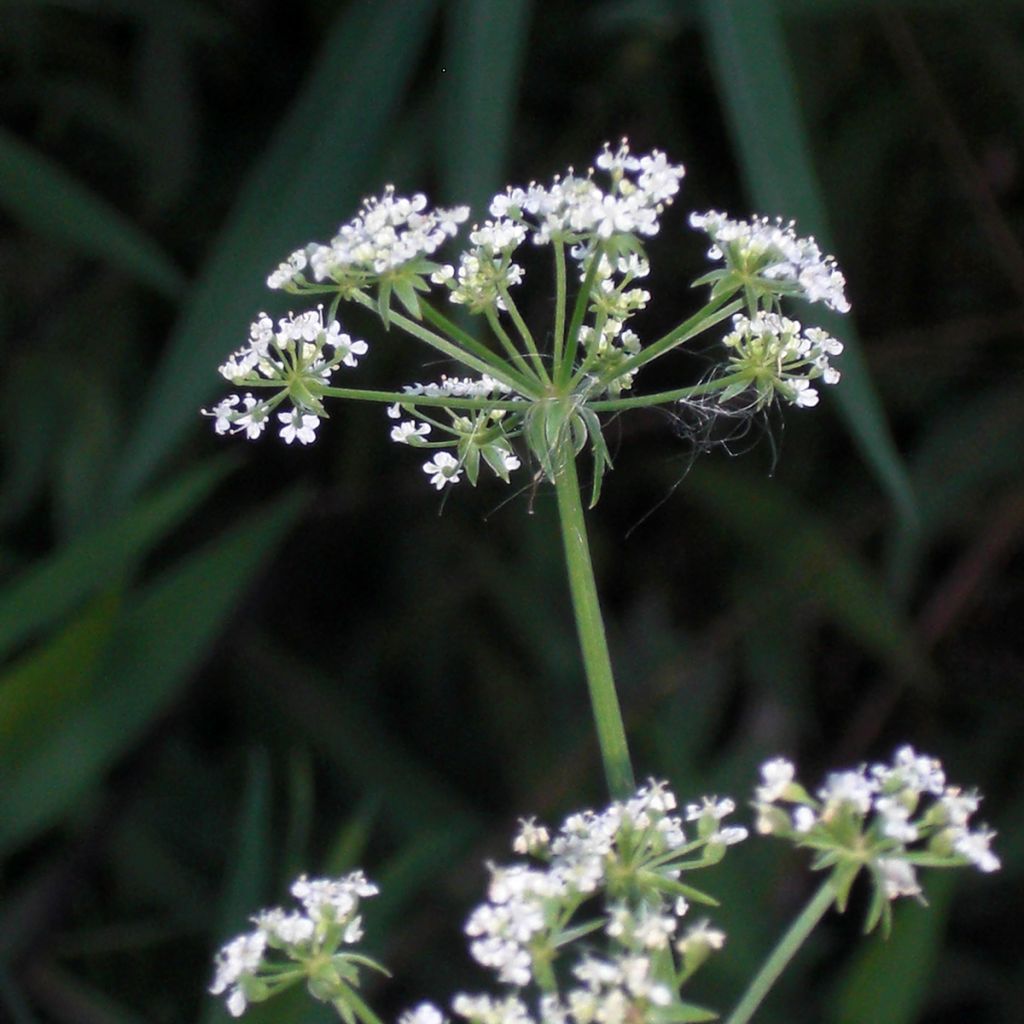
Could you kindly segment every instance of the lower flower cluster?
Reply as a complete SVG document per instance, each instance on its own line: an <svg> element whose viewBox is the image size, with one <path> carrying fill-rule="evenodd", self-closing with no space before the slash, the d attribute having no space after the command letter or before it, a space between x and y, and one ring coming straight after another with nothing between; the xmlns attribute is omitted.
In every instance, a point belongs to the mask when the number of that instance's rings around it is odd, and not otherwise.
<svg viewBox="0 0 1024 1024"><path fill-rule="evenodd" d="M227 1009L234 1016L240 1016L250 1002L261 1002L304 979L313 998L347 1007L355 1018L374 1024L360 1013L362 1004L354 995L360 965L383 971L379 965L359 953L343 951L343 947L359 942L363 935L360 900L377 894L378 888L358 870L338 880L298 878L290 889L303 908L289 913L279 908L262 911L252 918L255 929L230 941L216 954L215 977L209 991L215 995L226 994Z"/></svg>
<svg viewBox="0 0 1024 1024"><path fill-rule="evenodd" d="M978 793L948 784L940 761L916 752L910 745L898 748L890 764L879 763L829 774L814 798L795 778L795 765L781 757L762 765L762 784L756 789L757 831L775 835L816 852L815 870L833 869L832 883L840 910L844 906L852 883L862 869L868 870L874 885L874 897L868 912L866 930L872 930L880 921L887 930L891 922L890 901L906 896L922 897L916 867L954 867L972 865L985 873L997 870L1001 863L990 847L995 834L984 826L972 831L969 822L982 800Z"/></svg>
<svg viewBox="0 0 1024 1024"><path fill-rule="evenodd" d="M691 903L714 904L715 900L682 880L685 873L719 862L729 846L746 839L747 829L722 823L736 807L730 799L707 798L676 815L677 800L665 784L652 781L628 800L614 803L601 812L585 811L570 815L555 835L531 819L523 821L512 850L530 859L503 866L491 865L487 900L472 912L466 925L472 957L516 991L504 996L458 994L451 1004L454 1014L474 1024L614 1024L628 1020L678 1022L710 1019L715 1015L682 999L680 989L714 949L721 949L726 936L702 919L688 926ZM436 1024L443 1019L438 1008L425 1003L405 1016L402 1024Z"/></svg>
<svg viewBox="0 0 1024 1024"><path fill-rule="evenodd" d="M493 972L503 994L457 993L451 1002L452 1014L471 1024L681 1024L712 1020L716 1014L683 998L686 982L726 942L724 933L690 912L693 904L716 905L716 900L688 882L689 873L719 863L729 847L748 838L747 828L725 823L736 807L731 798L705 797L680 809L668 784L651 780L628 799L569 815L557 831L524 818L511 846L518 860L491 866L486 899L471 912L464 928L473 960ZM835 903L842 911L855 878L864 868L875 885L866 928L891 925L891 902L901 896L921 896L916 868L972 865L987 873L1000 868L989 829L969 827L981 796L948 784L940 762L904 745L890 763L831 773L813 797L797 780L793 763L780 757L764 763L755 793L756 829L816 851L815 869L832 869L820 911ZM375 961L350 947L363 937L360 901L377 893L377 887L358 870L339 880L298 878L291 890L302 910L269 909L253 917L255 929L232 940L217 953L212 993L225 996L232 1016L302 981L313 997L332 1006L346 1024L383 1024L358 994L360 966L386 973ZM426 1001L403 1014L397 1024L448 1024L442 1009Z"/></svg>

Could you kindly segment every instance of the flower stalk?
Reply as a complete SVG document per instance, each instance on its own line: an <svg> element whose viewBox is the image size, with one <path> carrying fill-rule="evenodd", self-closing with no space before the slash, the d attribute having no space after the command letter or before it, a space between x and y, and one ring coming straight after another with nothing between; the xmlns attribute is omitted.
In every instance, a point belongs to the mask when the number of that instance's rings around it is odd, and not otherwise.
<svg viewBox="0 0 1024 1024"><path fill-rule="evenodd" d="M576 466L576 454L566 433L556 455L555 483L561 532L574 613L587 682L591 706L607 783L612 799L623 799L636 789L622 715L617 694L591 558Z"/></svg>
<svg viewBox="0 0 1024 1024"><path fill-rule="evenodd" d="M835 901L835 894L830 879L826 879L783 936L750 984L741 1000L724 1024L746 1024L750 1020L780 976L825 914Z"/></svg>

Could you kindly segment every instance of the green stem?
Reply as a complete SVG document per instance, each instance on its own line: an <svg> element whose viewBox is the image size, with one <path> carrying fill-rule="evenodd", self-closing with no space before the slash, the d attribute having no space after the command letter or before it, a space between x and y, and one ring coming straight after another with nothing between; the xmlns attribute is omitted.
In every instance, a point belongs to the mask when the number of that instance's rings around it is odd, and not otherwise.
<svg viewBox="0 0 1024 1024"><path fill-rule="evenodd" d="M467 351L468 346L464 348L399 313L392 311L389 319L405 331L456 361L499 380L523 394L537 396L537 386L527 383L499 356L473 340L473 351ZM372 311L377 312L377 304L372 298L360 292L354 292L352 299Z"/></svg>
<svg viewBox="0 0 1024 1024"><path fill-rule="evenodd" d="M559 444L555 482L560 521L573 606L602 759L610 792L614 799L624 799L635 791L635 784L620 707L618 701L589 549L572 442L568 429Z"/></svg>
<svg viewBox="0 0 1024 1024"><path fill-rule="evenodd" d="M826 880L790 927L752 981L743 997L724 1024L747 1024L793 957L835 900L835 893L830 880Z"/></svg>
<svg viewBox="0 0 1024 1024"><path fill-rule="evenodd" d="M714 299L694 315L660 338L645 347L638 353L616 367L615 377L632 372L730 316L742 307L742 300L736 300L722 307L723 299Z"/></svg>
<svg viewBox="0 0 1024 1024"><path fill-rule="evenodd" d="M534 364L538 377L546 383L550 383L550 378L544 365L531 331L521 315L515 302L507 288L499 285L500 294L508 313L514 324Z"/></svg>
<svg viewBox="0 0 1024 1024"><path fill-rule="evenodd" d="M507 365L500 355L493 352L452 320L446 317L421 296L420 305L424 318L470 351L474 351L491 361L498 370ZM528 387L537 387L537 380L522 360L522 356L516 351L519 361L515 364L520 375L519 379ZM499 376L493 370L491 376Z"/></svg>
<svg viewBox="0 0 1024 1024"><path fill-rule="evenodd" d="M738 372L709 380L704 383L673 390L623 399L611 399L589 402L588 406L596 412L615 412L633 408L639 408L679 401L723 390L733 384L745 379L749 379L749 374Z"/></svg>
<svg viewBox="0 0 1024 1024"><path fill-rule="evenodd" d="M524 412L530 407L528 402L522 400L482 398L462 398L451 396L429 396L404 392L379 391L328 386L324 386L318 389L317 394L326 397L391 404L413 407L418 406L483 411L495 409ZM240 382L247 387L261 386L263 382L251 382L247 379ZM269 384L276 384L279 388L280 382L265 382Z"/></svg>
<svg viewBox="0 0 1024 1024"><path fill-rule="evenodd" d="M566 340L565 346L560 363L555 368L557 385L565 391L571 390L567 386L573 375L573 366L578 345L579 332L585 316L597 270L603 251L603 245L598 242L576 298Z"/></svg>
<svg viewBox="0 0 1024 1024"><path fill-rule="evenodd" d="M555 261L556 301L553 347L553 364L556 373L561 363L565 334L567 283L565 245L563 241L556 239L553 243Z"/></svg>

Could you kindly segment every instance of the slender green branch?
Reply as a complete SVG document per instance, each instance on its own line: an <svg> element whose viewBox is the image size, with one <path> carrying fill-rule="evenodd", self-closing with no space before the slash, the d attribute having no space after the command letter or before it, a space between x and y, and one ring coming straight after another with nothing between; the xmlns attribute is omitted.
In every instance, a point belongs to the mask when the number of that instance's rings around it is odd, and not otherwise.
<svg viewBox="0 0 1024 1024"><path fill-rule="evenodd" d="M683 343L730 316L743 306L743 300L736 300L721 308L722 299L714 299L699 311L661 338L644 347L641 351L616 367L615 376L630 373L673 348Z"/></svg>
<svg viewBox="0 0 1024 1024"><path fill-rule="evenodd" d="M487 308L484 312L492 332L509 354L515 364L524 375L528 374L532 376L524 357L503 327L494 308Z"/></svg>
<svg viewBox="0 0 1024 1024"><path fill-rule="evenodd" d="M555 482L561 529L574 611L597 733L608 786L613 798L624 799L636 789L620 707L618 701L589 549L571 436L566 429L555 456L557 469Z"/></svg>
<svg viewBox="0 0 1024 1024"><path fill-rule="evenodd" d="M410 334L451 358L480 372L490 375L522 393L537 396L536 386L525 381L502 358L474 340L471 351L447 339L399 313L392 311L389 319ZM369 309L377 313L377 304L373 299L361 292L355 292L352 299Z"/></svg>
<svg viewBox="0 0 1024 1024"><path fill-rule="evenodd" d="M577 294L564 350L561 361L556 367L556 383L561 387L566 386L572 377L572 369L576 354L580 330L585 316L591 292L603 251L603 246L598 244L592 256L583 281Z"/></svg>
<svg viewBox="0 0 1024 1024"><path fill-rule="evenodd" d="M587 403L590 408L597 412L615 412L633 408L639 408L679 401L722 390L735 383L748 378L749 374L735 373L712 379L703 383L673 390L628 398L600 400Z"/></svg>
<svg viewBox="0 0 1024 1024"><path fill-rule="evenodd" d="M565 250L565 243L558 239L552 242L555 259L556 304L553 344L553 364L556 373L561 362L565 337L567 282Z"/></svg>
<svg viewBox="0 0 1024 1024"><path fill-rule="evenodd" d="M442 313L421 297L419 301L424 318L469 350L477 352L481 357L490 360L497 370L507 365L503 359ZM530 388L536 390L538 382L526 365L521 354L516 350L518 378L523 386L519 389ZM492 370L491 376L498 376Z"/></svg>
<svg viewBox="0 0 1024 1024"><path fill-rule="evenodd" d="M499 285L500 295L511 318L534 364L538 377L546 383L550 383L550 379L531 331L520 313L516 304L507 287Z"/></svg>
<svg viewBox="0 0 1024 1024"><path fill-rule="evenodd" d="M485 411L495 409L524 412L530 404L522 400L510 400L486 398L462 398L451 396L430 396L405 392L378 391L324 386L318 390L318 394L328 397L409 406L430 406L457 409ZM249 382L245 381L245 386L250 386Z"/></svg>
<svg viewBox="0 0 1024 1024"><path fill-rule="evenodd" d="M835 894L828 878L822 885L790 927L752 981L743 997L724 1024L747 1024L779 977L807 938L834 902Z"/></svg>

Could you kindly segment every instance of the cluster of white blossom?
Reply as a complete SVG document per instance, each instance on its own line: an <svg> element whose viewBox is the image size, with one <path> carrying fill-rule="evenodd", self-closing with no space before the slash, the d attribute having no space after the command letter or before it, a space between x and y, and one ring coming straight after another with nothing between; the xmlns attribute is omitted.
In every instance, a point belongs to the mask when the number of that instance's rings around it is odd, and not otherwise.
<svg viewBox="0 0 1024 1024"><path fill-rule="evenodd" d="M556 177L548 187L532 182L527 188L511 187L494 198L488 210L493 217L528 223L533 229L532 240L538 244L549 244L553 239L578 245L577 255L583 255L596 241L609 239L614 235L652 236L658 232L660 215L678 191L685 172L683 166L670 164L664 154L656 150L644 156L632 156L627 141L623 140L614 152L607 143L595 161L596 167L608 175L610 183L606 191L595 182L593 169L585 176L578 176L571 170L564 176Z"/></svg>
<svg viewBox="0 0 1024 1024"><path fill-rule="evenodd" d="M970 864L987 873L997 870L1001 863L990 847L995 834L983 826L972 832L969 821L981 802L978 793L947 784L941 762L904 745L897 750L891 764L877 764L829 774L814 799L795 778L794 764L780 757L761 766L762 783L755 791L758 832L789 838L795 845L817 850L817 867L837 866L840 894L848 888L860 866L866 866L874 878L878 900L868 924L888 913L881 901L922 894L914 866L956 866Z"/></svg>
<svg viewBox="0 0 1024 1024"><path fill-rule="evenodd" d="M232 354L220 368L221 375L237 386L261 389L271 387L276 389L269 399L259 400L250 392L229 395L210 410L203 410L204 415L213 417L217 434L241 433L254 440L263 433L275 409L287 398L292 402L292 410L278 413L281 437L289 444L296 440L303 444L311 443L323 412L320 395L338 366L356 367L358 358L368 351L367 342L350 337L336 320L325 323L322 307L297 315L292 314L278 321L277 329L264 312L251 325L248 343Z"/></svg>
<svg viewBox="0 0 1024 1024"><path fill-rule="evenodd" d="M416 447L453 448L458 452L438 451L422 466L437 491L459 482L465 471L475 485L481 459L500 478L509 483L509 473L520 468L521 463L502 424L505 417L505 409L490 409L468 414L441 407L439 412L446 417L446 423L432 416L415 402L421 396L431 398L450 397L475 399L502 398L513 394L511 387L487 375L477 378L451 378L444 376L436 383L404 385L403 390L410 400L388 406L388 418L400 421L390 429L391 441ZM426 441L435 428L448 439L440 442Z"/></svg>
<svg viewBox="0 0 1024 1024"><path fill-rule="evenodd" d="M594 314L594 325L581 324L578 339L584 357L581 371L601 383L600 391L614 397L632 387L636 373L621 369L628 358L640 352L642 345L636 332L625 327L627 320L648 305L651 295L646 289L634 286L635 281L647 277L650 272L650 263L635 252L611 259L602 252L595 268L589 311ZM586 280L591 258L583 260L580 278Z"/></svg>
<svg viewBox="0 0 1024 1024"><path fill-rule="evenodd" d="M422 468L438 491L465 478L475 486L481 462L503 481L528 458L549 481L557 476L555 453L571 445L577 453L589 445L594 462L594 502L611 459L594 401L609 406L634 387L637 370L746 305L747 316L736 315L724 340L728 359L697 390L721 406L745 392L754 395L746 408L758 411L776 399L804 407L817 404L816 378L833 385L840 375L828 360L842 351L842 344L818 328L806 328L780 315L780 301L794 295L847 311L842 274L811 238L798 238L792 225L763 218L736 221L714 211L691 215L691 223L711 236L710 257L725 264L699 280L713 286L704 326L695 317L648 344L629 323L652 299L643 283L651 271L643 246L659 229L659 218L678 193L685 171L658 150L634 155L625 139L614 147L606 143L583 175L570 170L547 185L511 186L491 199L488 219L471 227L468 247L450 263L435 262L436 253L470 215L467 207L430 209L425 195L399 196L391 185L379 197L368 198L328 245L313 243L293 253L268 279L268 286L295 294L334 293L329 324L319 310L283 319L276 329L265 313L253 324L248 344L231 356L220 372L240 389L207 411L217 432L257 438L273 423L286 443L313 443L329 396L356 397L390 404L390 437L398 443L435 450ZM401 393L332 388L329 378L339 365L353 366L368 346L344 333L332 313L343 298L377 311L385 327L396 325L472 371L490 370L479 377L444 376L439 383L407 385ZM529 237L537 245L555 245L556 323L542 332L531 326L511 295L526 273L516 256ZM444 290L450 301L486 318L489 335L482 339L450 321L430 302L431 284ZM674 394L684 403L694 389L678 388ZM395 299L408 316L391 311ZM435 399L458 398L449 408ZM643 394L629 404L648 404Z"/></svg>
<svg viewBox="0 0 1024 1024"><path fill-rule="evenodd" d="M752 318L742 315L733 316L732 331L723 338L723 343L730 351L725 373L738 375L736 382L722 391L722 402L753 387L758 408L768 404L777 396L795 406L812 407L818 403L818 391L809 385L811 381L820 378L825 384L836 384L840 378L840 372L829 364L829 357L843 352L843 344L818 327L803 329L800 323L775 313L759 312Z"/></svg>
<svg viewBox="0 0 1024 1024"><path fill-rule="evenodd" d="M498 218L473 228L469 237L473 247L460 254L457 268L449 264L441 266L430 275L432 283L445 285L451 289L450 300L456 304L464 304L473 313L507 309L505 294L510 288L521 283L524 276L524 269L512 260L513 251L526 239L527 229L525 225L506 218Z"/></svg>
<svg viewBox="0 0 1024 1024"><path fill-rule="evenodd" d="M373 283L383 276L431 255L449 238L454 236L470 212L466 206L428 210L426 197L422 194L405 197L396 195L393 186L388 186L381 197L365 198L359 213L348 223L341 225L329 244L313 243L295 252L270 275L266 284L273 289L295 290L307 283L304 273L308 268L317 282L332 281L344 289L357 289Z"/></svg>
<svg viewBox="0 0 1024 1024"><path fill-rule="evenodd" d="M702 921L684 930L679 927L692 902L713 902L706 895L680 881L683 872L718 862L728 846L745 839L746 829L721 824L734 809L733 801L707 797L676 815L676 798L665 783L651 781L628 800L615 802L601 812L585 811L570 815L554 835L530 818L522 821L512 850L533 860L491 867L488 899L471 913L466 925L472 956L517 992L504 998L460 993L451 1004L456 1015L476 1024L604 1024L693 1011L679 996L680 986L711 950L721 948L725 936ZM443 1019L437 1008L425 1003L401 1019L401 1024L438 1024ZM522 990L533 983L539 994L535 1014L520 996ZM582 950L577 940L603 932L608 947L602 955L592 938ZM694 834L687 837L685 821L693 823ZM566 969L555 972L555 960L561 960Z"/></svg>
<svg viewBox="0 0 1024 1024"><path fill-rule="evenodd" d="M217 953L215 960L215 977L209 991L215 995L226 994L227 1007L232 1016L241 1016L249 1002L260 1002L304 978L310 991L316 998L332 1001L343 996L344 988L338 982L339 977L351 986L358 982L357 964L380 969L362 954L346 952L342 947L359 942L363 935L360 900L377 894L378 888L359 870L339 879L309 879L302 875L292 884L291 892L303 909L289 912L276 908L262 911L252 918L255 929L232 940ZM297 969L282 970L290 961Z"/></svg>
<svg viewBox="0 0 1024 1024"><path fill-rule="evenodd" d="M708 253L709 259L725 261L726 269L706 276L705 281L724 282L728 290L740 286L749 289L758 298L763 294L792 294L813 302L820 301L837 312L846 313L851 308L845 296L845 278L837 267L834 257L823 255L813 237L797 238L792 221L785 223L779 218L756 217L749 221L735 220L715 210L702 214L694 213L689 217L691 226L708 234L713 243Z"/></svg>

